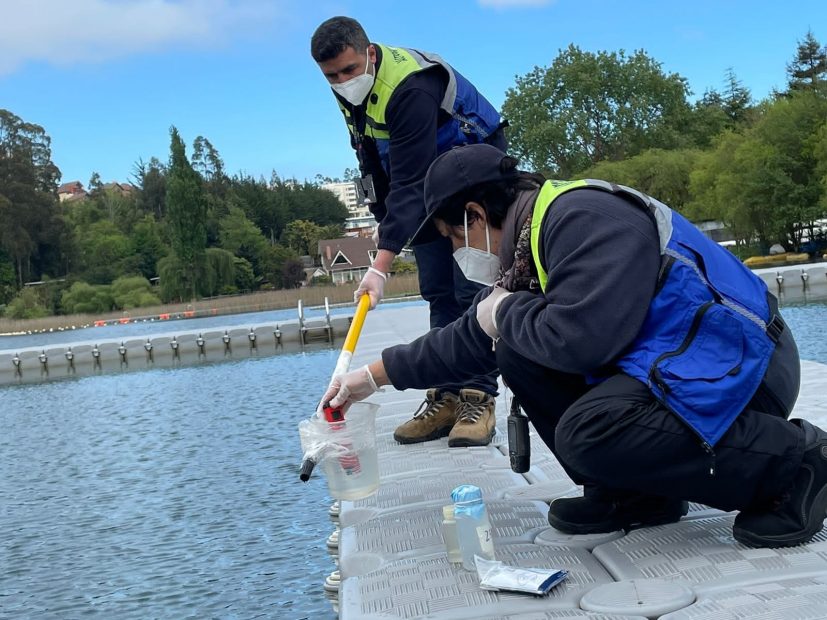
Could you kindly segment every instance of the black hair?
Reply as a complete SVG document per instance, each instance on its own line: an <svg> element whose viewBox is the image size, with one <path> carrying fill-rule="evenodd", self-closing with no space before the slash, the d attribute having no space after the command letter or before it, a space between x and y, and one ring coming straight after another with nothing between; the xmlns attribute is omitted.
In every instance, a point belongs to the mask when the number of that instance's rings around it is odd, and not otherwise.
<svg viewBox="0 0 827 620"><path fill-rule="evenodd" d="M518 160L507 155L501 160L500 167L503 179L479 184L459 192L444 201L434 214L434 218L440 219L450 226L462 226L465 221L465 207L468 202L475 202L484 208L490 225L495 228L501 228L508 209L516 199L519 191L539 188L546 180L544 175L517 170ZM468 213L469 226L476 218L476 214Z"/></svg>
<svg viewBox="0 0 827 620"><path fill-rule="evenodd" d="M311 55L316 62L324 62L335 58L349 47L360 53L367 49L370 44L369 40L363 28L359 22L352 18L344 16L336 16L325 21L316 29L311 39Z"/></svg>

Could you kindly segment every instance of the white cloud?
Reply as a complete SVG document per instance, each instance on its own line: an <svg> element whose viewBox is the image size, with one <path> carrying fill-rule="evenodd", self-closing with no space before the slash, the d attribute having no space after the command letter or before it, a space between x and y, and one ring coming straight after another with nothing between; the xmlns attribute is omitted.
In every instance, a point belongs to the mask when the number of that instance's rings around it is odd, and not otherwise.
<svg viewBox="0 0 827 620"><path fill-rule="evenodd" d="M500 9L504 9L530 7L541 7L553 4L557 0L478 0L479 6Z"/></svg>
<svg viewBox="0 0 827 620"><path fill-rule="evenodd" d="M0 75L11 73L28 61L41 61L61 65L85 62L98 62L136 53L157 51L172 46L213 46L221 43L239 29L257 28L274 17L276 2L260 0L0 0Z"/></svg>

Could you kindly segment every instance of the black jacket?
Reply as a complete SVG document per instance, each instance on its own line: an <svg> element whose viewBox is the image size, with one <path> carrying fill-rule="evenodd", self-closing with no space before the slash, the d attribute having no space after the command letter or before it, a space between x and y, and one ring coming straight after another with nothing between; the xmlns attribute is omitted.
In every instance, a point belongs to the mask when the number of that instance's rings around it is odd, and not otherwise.
<svg viewBox="0 0 827 620"><path fill-rule="evenodd" d="M545 218L541 235L541 250L548 273L549 283L545 292L516 292L503 301L498 312L498 326L501 339L523 357L558 371L580 375L597 372L618 357L634 340L642 325L654 292L660 261L659 240L654 222L648 213L623 197L595 189L580 189L562 195L553 204ZM476 304L491 291L484 288L463 316L446 328L434 329L411 343L384 349L382 356L389 379L397 389L422 388L451 381L459 383L496 369L496 359L491 340L481 329L476 318Z"/></svg>

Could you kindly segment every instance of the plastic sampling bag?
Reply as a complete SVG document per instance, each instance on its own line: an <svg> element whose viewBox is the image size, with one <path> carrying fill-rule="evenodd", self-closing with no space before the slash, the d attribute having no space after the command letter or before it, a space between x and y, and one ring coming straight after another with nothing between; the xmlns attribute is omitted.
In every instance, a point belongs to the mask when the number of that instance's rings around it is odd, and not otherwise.
<svg viewBox="0 0 827 620"><path fill-rule="evenodd" d="M299 423L299 431L304 458L322 466L326 476L331 496L336 499L353 500L367 497L378 489L379 479L374 422L379 406L375 404L362 402L353 404L346 413L343 421L331 423L318 415L314 415Z"/></svg>
<svg viewBox="0 0 827 620"><path fill-rule="evenodd" d="M568 571L562 569L534 568L521 568L509 566L500 561L492 560L487 560L479 556L474 556L481 589L496 591L503 590L530 593L536 595L547 595L552 588L568 577Z"/></svg>

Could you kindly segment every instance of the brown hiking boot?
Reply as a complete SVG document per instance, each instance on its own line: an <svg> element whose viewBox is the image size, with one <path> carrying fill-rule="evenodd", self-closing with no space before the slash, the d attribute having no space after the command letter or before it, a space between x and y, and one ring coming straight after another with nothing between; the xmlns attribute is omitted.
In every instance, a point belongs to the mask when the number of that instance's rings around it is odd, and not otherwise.
<svg viewBox="0 0 827 620"><path fill-rule="evenodd" d="M394 432L394 439L401 444L407 444L423 442L443 437L449 434L457 419L458 397L453 393L432 388L426 392L426 398L414 414L413 418L400 425Z"/></svg>
<svg viewBox="0 0 827 620"><path fill-rule="evenodd" d="M467 388L460 390L459 405L457 409L457 421L449 434L449 447L459 447L484 446L489 444L495 433L495 401L494 397L479 390Z"/></svg>

